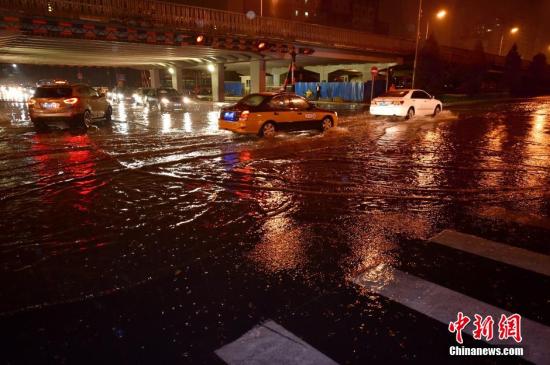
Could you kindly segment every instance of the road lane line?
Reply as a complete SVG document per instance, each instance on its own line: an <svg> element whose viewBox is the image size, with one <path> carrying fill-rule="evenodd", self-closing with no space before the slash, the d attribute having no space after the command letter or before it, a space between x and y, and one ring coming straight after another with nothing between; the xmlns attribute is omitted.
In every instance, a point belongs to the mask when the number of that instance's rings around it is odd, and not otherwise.
<svg viewBox="0 0 550 365"><path fill-rule="evenodd" d="M493 241L488 240L472 235L466 234L451 230L444 230L435 236L429 239L429 241L443 245L497 261L538 273L548 276L550 276L550 256Z"/></svg>
<svg viewBox="0 0 550 365"><path fill-rule="evenodd" d="M550 230L550 219L543 217L526 213L520 213L508 210L504 208L498 207L493 206L478 210L479 215L485 218L502 219L500 220L508 221L524 225Z"/></svg>
<svg viewBox="0 0 550 365"><path fill-rule="evenodd" d="M442 323L447 327L451 321L456 321L458 312L462 312L473 319L475 313L483 316L492 315L497 321L501 314L511 315L512 313L457 292L393 268L381 265L373 270L364 272L353 279L353 282L370 292L376 293L410 308ZM523 341L519 344L512 340L498 340L498 329L495 338L488 343L492 345L520 346L524 348L524 358L537 364L550 364L550 327L522 317L522 331ZM474 327L472 323L463 330L472 336ZM450 339L455 335L449 333Z"/></svg>
<svg viewBox="0 0 550 365"><path fill-rule="evenodd" d="M215 351L216 355L229 365L237 364L241 365L250 364L287 364L291 365L295 364L316 365L337 365L337 363L273 321L270 320L266 322L256 326L235 341L226 345Z"/></svg>

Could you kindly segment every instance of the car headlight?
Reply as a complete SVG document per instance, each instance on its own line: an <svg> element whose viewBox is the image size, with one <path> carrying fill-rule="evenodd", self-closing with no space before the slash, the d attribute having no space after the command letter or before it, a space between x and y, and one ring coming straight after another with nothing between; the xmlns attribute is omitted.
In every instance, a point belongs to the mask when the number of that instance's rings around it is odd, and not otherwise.
<svg viewBox="0 0 550 365"><path fill-rule="evenodd" d="M190 103L190 99L189 98L185 96L184 98L183 96L183 103L187 104Z"/></svg>
<svg viewBox="0 0 550 365"><path fill-rule="evenodd" d="M161 103L165 104L169 104L171 102L166 98L162 98L161 101Z"/></svg>
<svg viewBox="0 0 550 365"><path fill-rule="evenodd" d="M125 96L121 93L117 94L118 99L121 99Z"/></svg>

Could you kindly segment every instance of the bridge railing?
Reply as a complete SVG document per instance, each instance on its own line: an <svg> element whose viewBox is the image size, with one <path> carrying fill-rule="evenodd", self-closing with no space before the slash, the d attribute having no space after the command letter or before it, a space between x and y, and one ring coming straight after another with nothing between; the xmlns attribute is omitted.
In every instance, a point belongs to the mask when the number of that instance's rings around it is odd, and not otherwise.
<svg viewBox="0 0 550 365"><path fill-rule="evenodd" d="M341 48L353 48L366 51L370 50L385 51L398 54L409 53L415 45L412 41L398 38L394 38L363 32L275 18L259 17L248 19L245 14L152 0L0 0L0 7L20 13L45 16L54 16L76 18L98 18L103 21L110 21L148 23L152 26L187 29L217 34L241 35L259 38L275 39L305 43Z"/></svg>

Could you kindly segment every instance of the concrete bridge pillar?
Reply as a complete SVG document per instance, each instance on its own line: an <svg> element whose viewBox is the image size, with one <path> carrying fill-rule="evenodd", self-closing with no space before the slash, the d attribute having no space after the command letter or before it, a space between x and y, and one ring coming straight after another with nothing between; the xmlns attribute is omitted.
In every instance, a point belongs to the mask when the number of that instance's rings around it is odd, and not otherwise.
<svg viewBox="0 0 550 365"><path fill-rule="evenodd" d="M211 74L212 90L212 100L216 102L224 102L224 64L217 64L210 69Z"/></svg>
<svg viewBox="0 0 550 365"><path fill-rule="evenodd" d="M179 92L183 91L183 85L182 72L181 68L175 67L171 69L174 71L172 73L171 71L172 81L172 87L178 91Z"/></svg>
<svg viewBox="0 0 550 365"><path fill-rule="evenodd" d="M158 69L152 69L149 71L150 75L150 84L151 88L157 88L161 87L160 76L160 70Z"/></svg>
<svg viewBox="0 0 550 365"><path fill-rule="evenodd" d="M264 92L266 84L265 78L266 70L265 60L260 59L258 60L252 60L250 63L250 71L251 77L250 86L250 92L253 93Z"/></svg>

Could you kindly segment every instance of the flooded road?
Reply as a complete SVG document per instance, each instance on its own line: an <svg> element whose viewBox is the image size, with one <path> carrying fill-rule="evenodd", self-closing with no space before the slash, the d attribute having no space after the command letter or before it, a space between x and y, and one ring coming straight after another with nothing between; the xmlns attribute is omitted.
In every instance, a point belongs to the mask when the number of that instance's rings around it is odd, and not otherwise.
<svg viewBox="0 0 550 365"><path fill-rule="evenodd" d="M358 274L374 269L396 268L517 313L548 326L548 277L497 264L489 267L484 259L423 243L444 229L456 230L549 255L550 177L550 97L452 108L433 118L416 118L410 121L370 117L366 112L341 115L341 125L328 133L308 132L277 135L272 141L217 130L218 105L192 104L187 112L160 113L122 104L114 107L113 124L101 123L83 135L60 130L37 135L22 104L3 104L0 111L0 318L4 344L10 344L7 363L98 361L108 358L114 362L216 363L215 350L239 337L256 324L272 318L339 363L445 358L452 338L443 325L353 283ZM476 278L486 278L490 285L477 282Z"/></svg>

